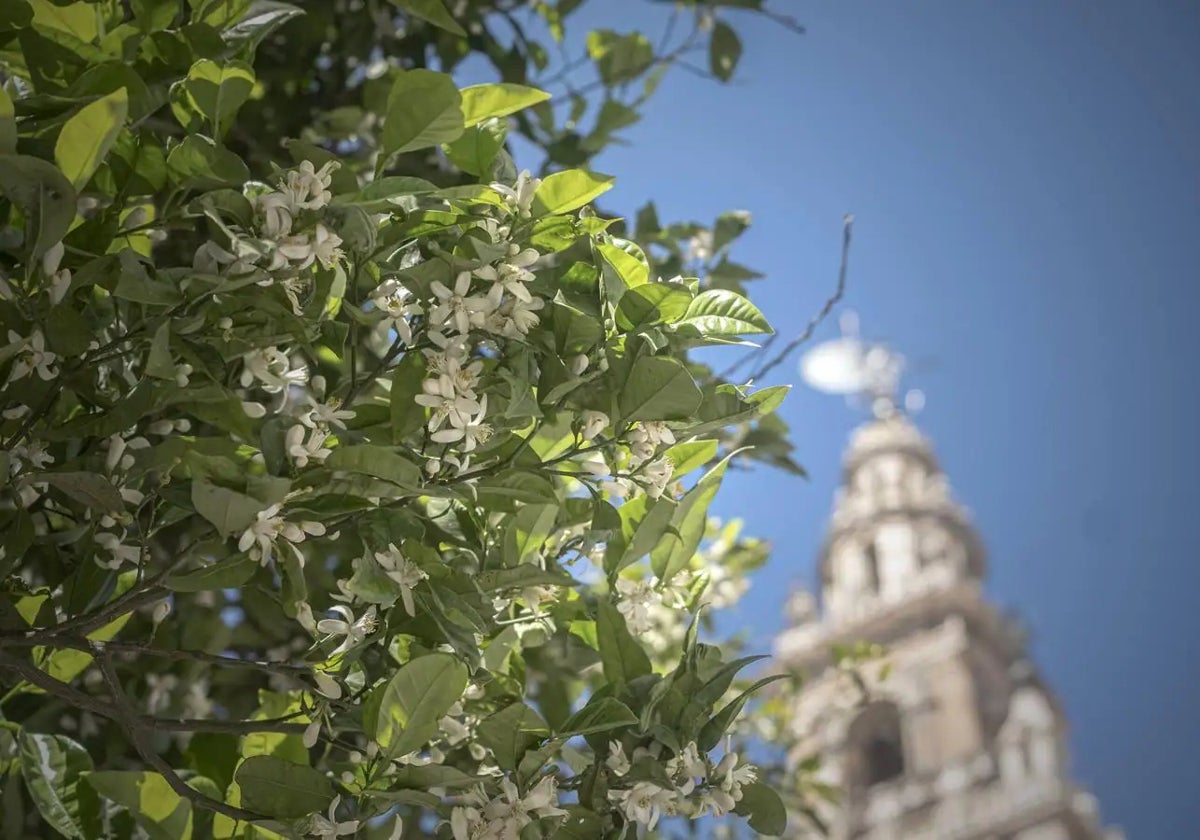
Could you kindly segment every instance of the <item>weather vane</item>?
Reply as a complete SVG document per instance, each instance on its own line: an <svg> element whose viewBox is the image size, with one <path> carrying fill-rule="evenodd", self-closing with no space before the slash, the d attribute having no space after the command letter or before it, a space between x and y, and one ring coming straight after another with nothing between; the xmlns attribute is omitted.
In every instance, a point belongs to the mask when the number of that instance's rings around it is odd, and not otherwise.
<svg viewBox="0 0 1200 840"><path fill-rule="evenodd" d="M866 405L879 419L891 416L901 410L898 400L900 379L905 367L904 357L881 343L868 343L859 337L858 315L849 309L838 319L842 334L840 338L821 343L800 358L800 374L809 387L826 393L844 395L851 404ZM909 413L917 413L924 405L924 394L918 390L910 390L904 395L903 409Z"/></svg>

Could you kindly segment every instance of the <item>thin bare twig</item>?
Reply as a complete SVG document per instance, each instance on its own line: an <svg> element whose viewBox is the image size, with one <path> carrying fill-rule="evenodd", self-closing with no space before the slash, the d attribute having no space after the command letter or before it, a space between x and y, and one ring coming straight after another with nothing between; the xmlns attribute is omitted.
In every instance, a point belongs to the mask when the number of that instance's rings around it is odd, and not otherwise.
<svg viewBox="0 0 1200 840"><path fill-rule="evenodd" d="M812 317L801 334L794 338L772 359L750 373L747 379L751 381L760 379L776 367L784 362L791 353L810 338L817 327L832 311L841 300L845 293L849 253L852 236L853 218L852 214L846 214L843 221L843 233L840 266L835 291L825 302L820 311ZM729 368L721 374L722 378L736 370L745 360Z"/></svg>

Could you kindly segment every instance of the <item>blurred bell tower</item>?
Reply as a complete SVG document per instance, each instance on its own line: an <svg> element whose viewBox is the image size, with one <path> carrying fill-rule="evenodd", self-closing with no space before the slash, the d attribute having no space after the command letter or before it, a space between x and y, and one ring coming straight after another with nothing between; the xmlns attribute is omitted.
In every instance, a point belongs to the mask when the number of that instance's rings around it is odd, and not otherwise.
<svg viewBox="0 0 1200 840"><path fill-rule="evenodd" d="M897 398L903 359L880 345L868 345L858 338L856 321L843 321L843 337L816 347L801 361L805 381L822 391L842 394L871 411L872 417L852 433L826 537L819 554L820 602L801 591L788 604L789 627L776 639L779 666L808 675L790 716L795 762L820 755L823 779L841 789L841 801L823 814L833 837L860 840L1119 840L1121 831L1102 827L1095 798L1072 783L1067 762L1064 714L1026 654L1024 633L983 596L986 554L966 511L954 499L933 449L909 416L923 401L917 394ZM864 667L865 696L832 661L832 647L864 641L884 645L888 673L880 679L880 667Z"/></svg>

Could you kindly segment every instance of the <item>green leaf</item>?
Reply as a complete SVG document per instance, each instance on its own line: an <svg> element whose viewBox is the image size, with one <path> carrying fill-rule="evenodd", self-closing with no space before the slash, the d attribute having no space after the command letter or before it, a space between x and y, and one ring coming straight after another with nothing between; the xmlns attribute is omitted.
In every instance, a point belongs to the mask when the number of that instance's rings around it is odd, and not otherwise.
<svg viewBox="0 0 1200 840"><path fill-rule="evenodd" d="M495 119L467 129L457 140L444 146L447 156L453 164L469 174L481 177L486 176L498 153L503 147L508 127L503 121Z"/></svg>
<svg viewBox="0 0 1200 840"><path fill-rule="evenodd" d="M208 59L202 59L191 66L187 78L180 83L188 97L190 104L211 124L213 136L219 138L224 136L234 121L234 115L249 98L255 83L255 75L250 65L240 61L233 61L223 66Z"/></svg>
<svg viewBox="0 0 1200 840"><path fill-rule="evenodd" d="M84 774L93 769L92 758L81 745L64 736L31 733L21 730L17 735L21 773L31 797L45 821L64 836L71 838L91 838L99 835L99 817L98 802L90 788L78 785Z"/></svg>
<svg viewBox="0 0 1200 840"><path fill-rule="evenodd" d="M215 527L223 537L244 532L256 519L258 513L266 508L259 500L200 479L192 481L191 500L197 512Z"/></svg>
<svg viewBox="0 0 1200 840"><path fill-rule="evenodd" d="M549 99L551 95L544 91L523 85L507 83L497 83L472 86L462 89L462 107L465 125L469 127L476 125L489 118L506 116Z"/></svg>
<svg viewBox="0 0 1200 840"><path fill-rule="evenodd" d="M648 39L640 33L635 32L623 35L610 30L594 30L587 35L587 51L595 63L605 85L612 86L635 78L650 68L654 59L653 47Z"/></svg>
<svg viewBox="0 0 1200 840"><path fill-rule="evenodd" d="M51 29L67 33L85 44L93 41L99 33L97 10L95 6L79 0L67 4L56 3L51 0L25 0L33 11L33 26L39 29Z"/></svg>
<svg viewBox="0 0 1200 840"><path fill-rule="evenodd" d="M510 523L505 535L504 544L504 556L506 565L511 567L521 564L540 549L552 531L558 512L558 505L547 504L543 505L526 505L520 508Z"/></svg>
<svg viewBox="0 0 1200 840"><path fill-rule="evenodd" d="M467 685L468 678L466 666L455 657L445 653L435 653L416 658L401 667L388 683L383 695L376 724L375 739L388 756L398 758L421 748L438 734L440 720L461 696Z"/></svg>
<svg viewBox="0 0 1200 840"><path fill-rule="evenodd" d="M226 186L239 187L250 178L248 169L240 157L229 150L219 147L213 139L199 134L191 134L171 150L166 161L168 174L172 181L180 185L203 189L215 189Z"/></svg>
<svg viewBox="0 0 1200 840"><path fill-rule="evenodd" d="M249 12L243 17L232 24L222 27L221 38L226 44L239 49L242 55L251 55L261 41L289 20L304 14L304 10L292 4L275 0L254 0Z"/></svg>
<svg viewBox="0 0 1200 840"><path fill-rule="evenodd" d="M411 15L417 17L452 33L463 37L467 34L446 9L442 0L391 0L392 3Z"/></svg>
<svg viewBox="0 0 1200 840"><path fill-rule="evenodd" d="M425 418L424 409L414 401L416 396L422 392L422 383L425 377L426 366L423 355L418 352L406 352L393 370L392 374L389 401L393 441L399 443L407 436L421 427Z"/></svg>
<svg viewBox="0 0 1200 840"><path fill-rule="evenodd" d="M596 246L596 250L602 259L602 268L610 301L617 303L628 290L646 284L649 280L649 265L644 253L640 247L629 241L614 238L611 243L606 243Z"/></svg>
<svg viewBox="0 0 1200 840"><path fill-rule="evenodd" d="M742 45L740 39L734 30L726 23L717 21L713 29L710 44L710 69L713 75L722 81L729 81L735 70L742 53Z"/></svg>
<svg viewBox="0 0 1200 840"><path fill-rule="evenodd" d="M714 749L739 714L752 694L771 683L790 678L788 674L776 674L761 679L757 681L725 706L704 725L697 739L698 747L705 752Z"/></svg>
<svg viewBox="0 0 1200 840"><path fill-rule="evenodd" d="M630 332L650 325L677 321L686 313L693 299L691 290L682 283L661 282L636 285L621 296L616 309L617 328L625 332Z"/></svg>
<svg viewBox="0 0 1200 840"><path fill-rule="evenodd" d="M43 473L36 476L37 481L46 483L58 489L68 496L95 511L103 513L110 513L123 510L124 502L119 492L108 479L98 473L78 472L63 472L61 473Z"/></svg>
<svg viewBox="0 0 1200 840"><path fill-rule="evenodd" d="M149 350L145 367L146 374L161 379L174 380L175 374L175 366L170 355L170 321L164 321L154 333Z"/></svg>
<svg viewBox="0 0 1200 840"><path fill-rule="evenodd" d="M606 571L617 572L638 560L652 550L662 538L671 523L673 514L677 505L673 499L663 497L651 503L649 509L632 524L637 513L637 500L623 504L620 513L624 531L627 525L629 529L627 545L615 558L606 557Z"/></svg>
<svg viewBox="0 0 1200 840"><path fill-rule="evenodd" d="M421 472L418 466L389 447L363 444L335 448L326 460L325 465L330 469L369 475L389 481L406 488L419 488L421 483Z"/></svg>
<svg viewBox="0 0 1200 840"><path fill-rule="evenodd" d="M0 88L0 155L16 154L17 146L17 128L13 101L5 89Z"/></svg>
<svg viewBox="0 0 1200 840"><path fill-rule="evenodd" d="M535 192L532 207L533 216L540 216L565 213L582 207L611 188L615 181L614 177L579 169L572 169L555 173L543 179Z"/></svg>
<svg viewBox="0 0 1200 840"><path fill-rule="evenodd" d="M415 69L398 73L387 101L386 116L381 138L383 154L387 156L452 142L460 136L464 129L461 95L450 76L425 69Z"/></svg>
<svg viewBox="0 0 1200 840"><path fill-rule="evenodd" d="M690 561L704 535L708 509L719 488L722 477L730 461L736 453L731 453L706 473L700 480L682 499L673 513L670 528L651 553L651 565L655 573L662 581L667 582Z"/></svg>
<svg viewBox="0 0 1200 840"><path fill-rule="evenodd" d="M691 418L704 397L692 377L682 363L676 359L668 357L640 356L633 364L618 396L618 407L622 421L627 422L637 420L677 420Z"/></svg>
<svg viewBox="0 0 1200 840"><path fill-rule="evenodd" d="M70 181L54 166L39 158L22 155L0 155L0 194L21 209L25 226L25 248L31 262L38 260L50 248L63 239L76 215L76 193Z"/></svg>
<svg viewBox="0 0 1200 840"><path fill-rule="evenodd" d="M578 585L578 581L556 566L546 569L542 569L532 564L523 564L514 568L496 569L479 573L475 578L475 582L481 591L488 592L547 585L560 586L571 586Z"/></svg>
<svg viewBox="0 0 1200 840"><path fill-rule="evenodd" d="M699 440L685 442L674 445L667 450L665 455L673 466L672 480L676 480L692 470L706 464L714 458L718 450L718 442L714 440Z"/></svg>
<svg viewBox="0 0 1200 840"><path fill-rule="evenodd" d="M132 0L131 5L136 23L141 30L148 33L170 28L180 10L177 0Z"/></svg>
<svg viewBox="0 0 1200 840"><path fill-rule="evenodd" d="M458 769L448 765L427 764L429 765L401 766L388 777L389 785L399 788L411 788L425 790L431 788L459 789L473 786L481 782L481 777L469 775Z"/></svg>
<svg viewBox="0 0 1200 840"><path fill-rule="evenodd" d="M606 599L598 603L596 623L598 645L605 677L611 682L628 682L638 677L652 673L652 667L648 656L628 630L624 618L615 606Z"/></svg>
<svg viewBox="0 0 1200 840"><path fill-rule="evenodd" d="M557 734L561 736L572 735L586 735L619 728L637 723L639 719L625 704L611 697L602 697L593 700L577 712L571 715L562 725Z"/></svg>
<svg viewBox="0 0 1200 840"><path fill-rule="evenodd" d="M193 828L193 814L190 802L182 798L173 790L162 776L156 773L131 771L94 771L83 777L96 792L126 808L152 840L190 840Z"/></svg>
<svg viewBox="0 0 1200 840"><path fill-rule="evenodd" d="M778 792L764 782L755 782L741 787L742 797L733 809L735 813L744 816L749 816L749 826L761 835L772 836L781 836L787 828L787 812Z"/></svg>
<svg viewBox="0 0 1200 840"><path fill-rule="evenodd" d="M481 721L477 729L477 739L482 746L492 750L500 767L509 770L516 769L525 752L549 734L549 728L543 719L523 702L517 701Z"/></svg>
<svg viewBox="0 0 1200 840"><path fill-rule="evenodd" d="M673 327L679 334L705 336L731 336L774 332L763 314L746 298L732 291L721 289L712 289L702 292L692 300L682 318Z"/></svg>
<svg viewBox="0 0 1200 840"><path fill-rule="evenodd" d="M333 788L323 773L310 767L283 760L273 755L254 755L244 760L235 771L235 779L240 788L242 806L254 812L283 819L298 819L318 811L324 811L334 796Z"/></svg>
<svg viewBox="0 0 1200 840"><path fill-rule="evenodd" d="M195 592L239 587L253 576L259 564L245 556L232 556L211 565L185 573L169 575L163 582L163 586L177 592Z"/></svg>
<svg viewBox="0 0 1200 840"><path fill-rule="evenodd" d="M239 752L240 736L227 733L198 732L191 735L184 753L190 767L202 775L214 781L222 791L228 788L233 779L234 771L240 757Z"/></svg>
<svg viewBox="0 0 1200 840"><path fill-rule="evenodd" d="M719 252L738 237L750 226L752 219L750 212L742 210L723 213L718 217L712 233L712 252Z"/></svg>
<svg viewBox="0 0 1200 840"><path fill-rule="evenodd" d="M125 122L128 112L128 93L122 88L85 106L64 125L55 144L55 162L77 191L82 189L108 154Z"/></svg>

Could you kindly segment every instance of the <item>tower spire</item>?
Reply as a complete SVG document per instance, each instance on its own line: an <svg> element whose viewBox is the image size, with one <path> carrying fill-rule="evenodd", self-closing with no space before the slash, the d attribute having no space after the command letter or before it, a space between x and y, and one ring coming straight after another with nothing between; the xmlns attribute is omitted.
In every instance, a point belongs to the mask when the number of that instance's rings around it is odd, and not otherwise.
<svg viewBox="0 0 1200 840"><path fill-rule="evenodd" d="M800 362L805 381L819 390L845 396L870 408L872 417L854 431L844 457L842 479L820 555L821 604L797 592L788 602L789 627L777 638L776 653L782 667L810 675L791 715L797 762L819 755L827 781L844 789L843 803L827 816L833 838L967 840L1001 837L1017 840L1115 840L1121 833L1102 827L1093 797L1072 783L1067 764L1063 712L1028 658L1021 630L985 597L982 586L985 569L983 545L965 510L954 499L931 444L910 419L915 400L898 398L904 359L889 348L859 339L856 320L842 320L843 336L812 349ZM857 642L879 643L887 651L888 677L866 669L867 704L848 704L841 672L832 662L833 647Z"/></svg>

